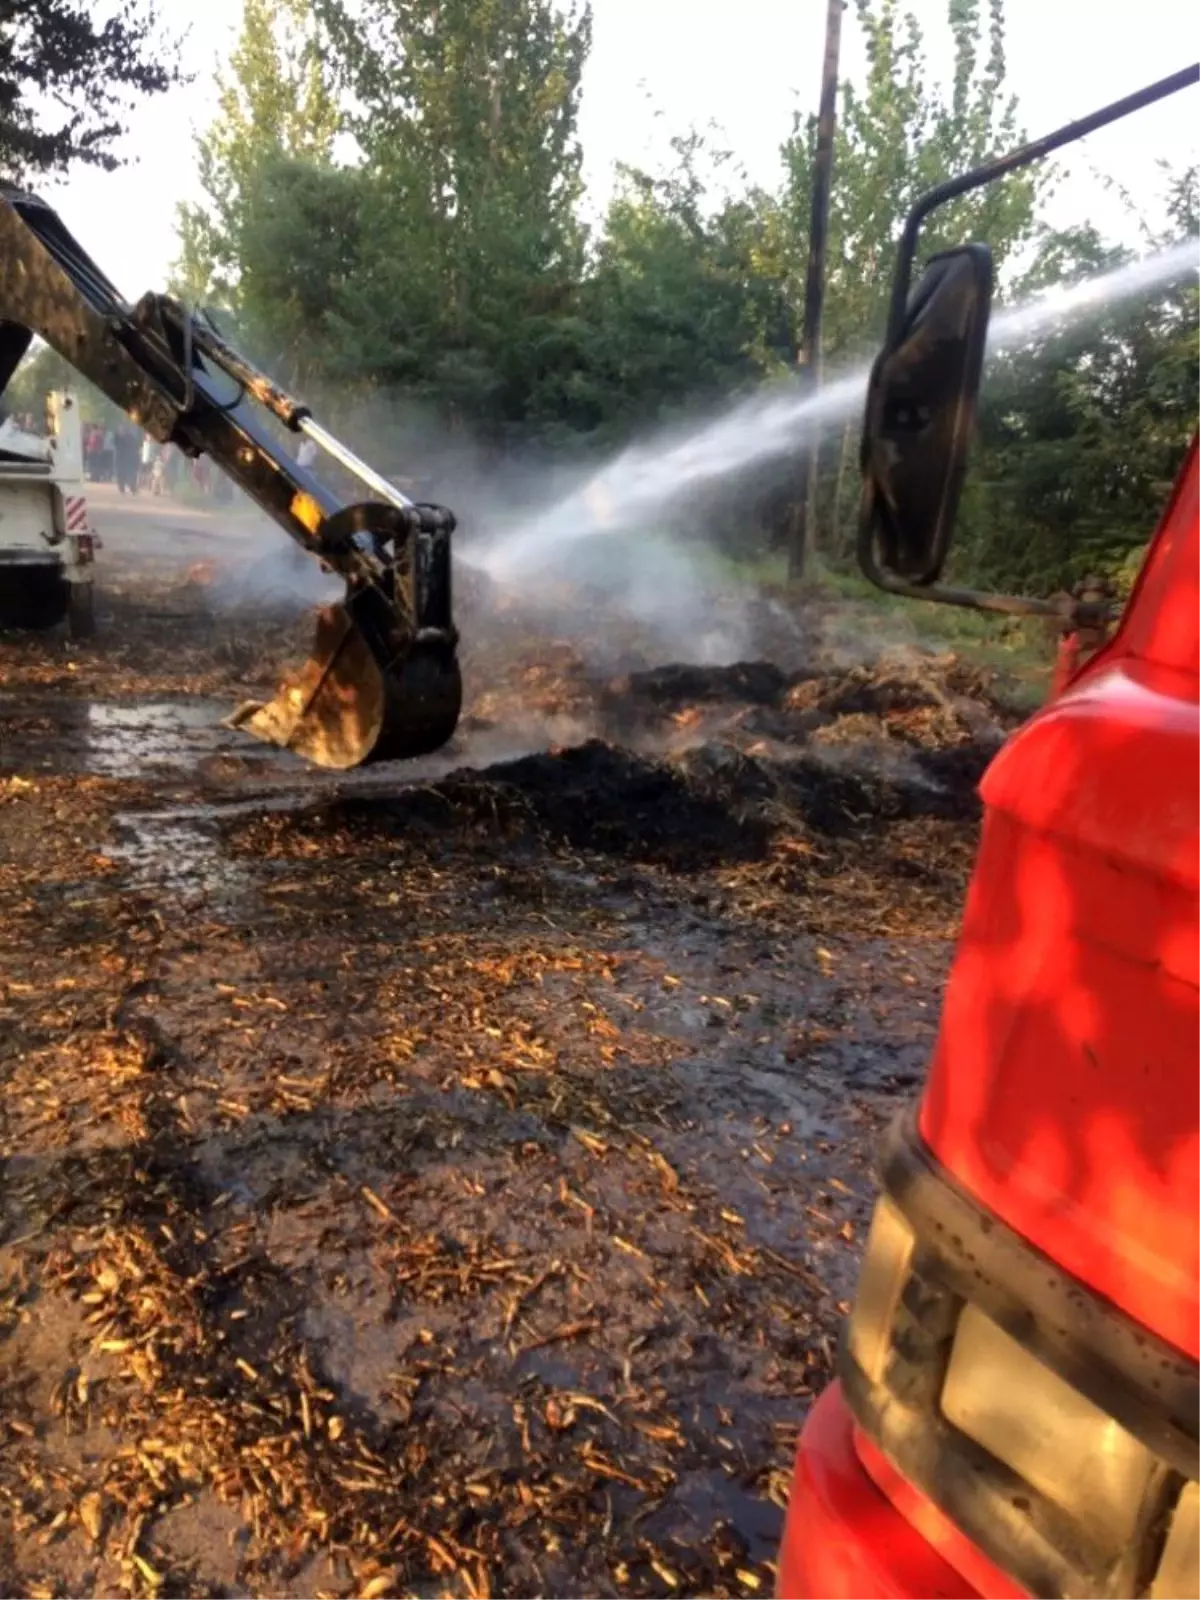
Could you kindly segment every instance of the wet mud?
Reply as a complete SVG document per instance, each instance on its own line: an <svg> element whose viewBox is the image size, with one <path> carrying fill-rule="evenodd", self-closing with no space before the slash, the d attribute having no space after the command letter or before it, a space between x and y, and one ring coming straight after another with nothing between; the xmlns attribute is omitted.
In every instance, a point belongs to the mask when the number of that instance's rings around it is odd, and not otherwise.
<svg viewBox="0 0 1200 1600"><path fill-rule="evenodd" d="M95 642L0 635L0 1589L9 1594L234 1595L768 1594L797 1430L830 1368L872 1201L874 1140L923 1072L975 837L977 776L1013 721L993 687L956 661L909 651L854 669L829 647L829 604L771 622L760 658L718 668L665 662L618 617L564 625L463 585L467 714L452 747L423 763L331 777L219 726L237 699L268 689L305 626L278 596L255 618L215 589L222 551L190 536L178 561L150 563L113 527Z"/></svg>

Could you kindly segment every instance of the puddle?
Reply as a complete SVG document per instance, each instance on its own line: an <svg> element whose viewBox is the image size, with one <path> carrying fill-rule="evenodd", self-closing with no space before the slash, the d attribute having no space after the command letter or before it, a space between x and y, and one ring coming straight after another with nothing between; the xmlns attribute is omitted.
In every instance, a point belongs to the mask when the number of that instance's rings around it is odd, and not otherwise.
<svg viewBox="0 0 1200 1600"><path fill-rule="evenodd" d="M107 848L109 856L125 865L133 885L175 890L182 897L201 899L207 906L245 900L254 893L253 879L248 866L228 857L223 849L216 817L196 814L124 812L113 817L117 840Z"/></svg>
<svg viewBox="0 0 1200 1600"><path fill-rule="evenodd" d="M220 718L228 712L214 701L138 703L131 705L86 703L82 733L86 748L81 754L87 770L98 776L127 778L141 775L149 769L164 767L194 769L201 760L229 747L229 732L220 727Z"/></svg>
<svg viewBox="0 0 1200 1600"><path fill-rule="evenodd" d="M188 697L123 703L24 694L0 697L0 769L22 773L64 773L133 780L165 775L204 775L204 769L223 762L234 764L238 777L283 774L293 779L304 769L298 761L285 753L221 725L233 702Z"/></svg>
<svg viewBox="0 0 1200 1600"><path fill-rule="evenodd" d="M259 783L274 791L290 790L300 803L336 792L372 794L437 782L460 770L480 771L585 739L590 730L575 720L536 719L515 727L473 727L468 720L441 751L414 761L377 763L354 771L322 772L288 753L223 725L236 700L181 696L151 700L109 701L26 692L0 695L0 772L88 775L112 779L196 778L227 788Z"/></svg>

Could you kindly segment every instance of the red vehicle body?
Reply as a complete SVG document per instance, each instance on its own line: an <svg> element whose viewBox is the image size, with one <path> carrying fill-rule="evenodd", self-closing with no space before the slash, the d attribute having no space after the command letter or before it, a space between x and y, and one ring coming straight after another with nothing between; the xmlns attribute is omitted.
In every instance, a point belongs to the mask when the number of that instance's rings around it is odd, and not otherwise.
<svg viewBox="0 0 1200 1600"><path fill-rule="evenodd" d="M912 1229L909 1281L895 1288L892 1336L913 1369L872 1381L846 1340L843 1382L822 1397L802 1435L781 1563L780 1600L1016 1600L1023 1595L1150 1595L1175 1507L1195 1516L1187 1484L1200 1481L1200 940L1200 628L1200 434L1196 438L1119 630L1060 695L1008 742L982 781L985 826L921 1109L893 1131L883 1165L886 1193ZM1107 1512L1120 1536L1109 1548L1075 1534L1068 1505L999 1462L978 1461L980 1445L938 1416L938 1384L963 1306L974 1306L1148 1450L1127 1479L1143 1502ZM1189 1551L1190 1586L1161 1590L1170 1600L1200 1593L1200 1540ZM1046 1430L1046 1451L1069 1451L1072 1430ZM1057 1461L1044 1477L1078 1475L1084 1462ZM1015 1373L1010 1405L1030 1402Z"/></svg>
<svg viewBox="0 0 1200 1600"><path fill-rule="evenodd" d="M1196 1495L1198 1208L1198 769L1200 765L1198 459L1194 440L1116 635L1001 751L984 777L982 838L932 1064L920 1106L892 1131L882 1163L883 1191L842 1356L840 1381L817 1401L800 1440L778 1576L780 1596L1196 1595Z"/></svg>

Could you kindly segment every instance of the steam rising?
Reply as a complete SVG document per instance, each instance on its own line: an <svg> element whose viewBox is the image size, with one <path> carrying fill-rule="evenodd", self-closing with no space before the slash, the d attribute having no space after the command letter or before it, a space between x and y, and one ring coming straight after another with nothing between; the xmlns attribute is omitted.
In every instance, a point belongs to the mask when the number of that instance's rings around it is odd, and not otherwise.
<svg viewBox="0 0 1200 1600"><path fill-rule="evenodd" d="M864 366L824 387L816 396L799 395L791 385L753 397L682 437L660 436L629 447L568 494L517 523L497 528L475 559L499 583L523 584L540 576L590 572L632 560L642 580L631 584L630 607L654 608L675 624L688 612L695 579L692 559L670 537L681 510L709 484L797 450L810 424L845 420L862 409L870 370ZM1002 311L991 321L989 351L1018 348L1038 335L1197 270L1196 241L1187 241L1166 251L1069 286L1054 289L1025 304Z"/></svg>
<svg viewBox="0 0 1200 1600"><path fill-rule="evenodd" d="M655 433L588 474L546 469L489 468L481 453L457 438L452 449L430 415L383 399L350 418L346 435L364 456L421 498L440 498L454 507L461 523L456 561L467 576L473 569L559 636L570 637L592 655L597 649L596 613L629 623L657 660L724 666L760 651L761 600L754 615L748 595L719 584L706 564L706 541L695 536L713 496L795 454L809 425L853 419L863 406L868 370L863 366L828 383L816 397L799 395L792 384L770 386L700 425ZM1047 333L1196 271L1196 242L1188 242L1001 311L991 321L989 350L1014 350ZM213 597L221 607L265 606L297 610L340 598L341 587L269 523L250 525L218 575ZM619 667L615 642L611 659L597 666ZM796 628L780 611L773 623Z"/></svg>
<svg viewBox="0 0 1200 1600"><path fill-rule="evenodd" d="M209 600L219 611L263 611L287 614L335 603L344 598L345 586L338 576L325 572L272 522L256 514L246 536L218 567L209 586Z"/></svg>

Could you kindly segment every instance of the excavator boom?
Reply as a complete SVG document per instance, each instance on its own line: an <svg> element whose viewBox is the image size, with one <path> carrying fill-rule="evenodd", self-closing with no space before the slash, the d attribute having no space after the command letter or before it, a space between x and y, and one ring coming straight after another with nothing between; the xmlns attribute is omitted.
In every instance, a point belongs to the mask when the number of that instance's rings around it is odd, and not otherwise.
<svg viewBox="0 0 1200 1600"><path fill-rule="evenodd" d="M37 334L152 437L194 458L204 454L308 553L346 582L345 599L320 613L313 656L269 704L242 706L231 722L320 766L344 769L374 761L417 757L438 749L452 736L460 713L462 689L451 600L451 511L413 502L314 421L309 411L231 347L211 323L166 294L149 293L132 306L117 291L48 205L31 195L0 187L0 395ZM339 497L279 441L290 435L307 435L366 494L360 499Z"/></svg>

